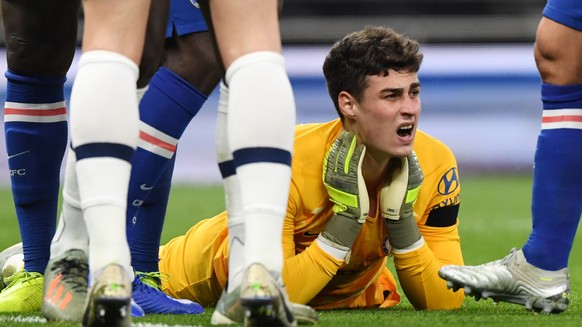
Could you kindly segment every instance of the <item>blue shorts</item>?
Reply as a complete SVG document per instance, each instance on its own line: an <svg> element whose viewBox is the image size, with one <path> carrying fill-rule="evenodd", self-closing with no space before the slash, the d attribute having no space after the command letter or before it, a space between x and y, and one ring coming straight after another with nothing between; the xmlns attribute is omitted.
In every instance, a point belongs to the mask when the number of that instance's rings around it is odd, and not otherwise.
<svg viewBox="0 0 582 327"><path fill-rule="evenodd" d="M582 1L578 0L548 0L543 12L544 16L552 20L564 25L582 32Z"/></svg>
<svg viewBox="0 0 582 327"><path fill-rule="evenodd" d="M166 31L166 38L172 37L174 29L179 36L194 33L208 31L208 28L196 1L194 0L170 0L170 11L168 23Z"/></svg>

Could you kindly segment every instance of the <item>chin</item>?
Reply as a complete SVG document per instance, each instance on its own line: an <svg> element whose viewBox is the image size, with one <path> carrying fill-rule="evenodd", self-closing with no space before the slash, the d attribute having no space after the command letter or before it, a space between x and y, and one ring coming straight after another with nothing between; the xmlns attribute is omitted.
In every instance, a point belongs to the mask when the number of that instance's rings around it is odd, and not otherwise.
<svg viewBox="0 0 582 327"><path fill-rule="evenodd" d="M412 153L413 149L412 144L409 145L396 147L397 148L392 148L390 152L389 150L390 155L394 157L406 157L410 155Z"/></svg>

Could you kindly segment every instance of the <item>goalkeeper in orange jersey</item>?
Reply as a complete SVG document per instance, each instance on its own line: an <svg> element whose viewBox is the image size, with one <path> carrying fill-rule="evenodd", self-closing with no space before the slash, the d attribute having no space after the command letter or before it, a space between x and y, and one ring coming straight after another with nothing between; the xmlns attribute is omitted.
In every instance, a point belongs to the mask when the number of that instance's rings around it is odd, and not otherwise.
<svg viewBox="0 0 582 327"><path fill-rule="evenodd" d="M340 118L329 122L296 126L290 191L282 235L284 263L283 277L290 301L320 309L378 307L384 308L396 305L400 300L395 278L385 266L392 257L403 292L416 309L423 310L459 308L465 296L447 289L445 282L436 273L445 264L463 264L457 218L460 201L460 191L456 160L451 150L443 143L418 129L421 106L418 72L423 58L417 42L384 27L368 27L348 35L334 45L324 61L323 69L329 93ZM229 249L245 242L245 238L228 233L227 218L242 216L240 200L226 182L225 191L229 211L199 222L184 235L174 238L160 248L159 270L170 277L162 283L163 290L173 297L193 300L204 305L218 304L211 320L213 324L221 324L239 320L242 313L236 295L229 302L222 292L235 294L246 290L230 289L228 281L240 280L240 274L233 273L232 267L243 259L229 258ZM218 148L220 166L224 176L231 164L227 153ZM225 91L221 96L220 105L227 104ZM225 111L219 109L219 119L225 119Z"/></svg>

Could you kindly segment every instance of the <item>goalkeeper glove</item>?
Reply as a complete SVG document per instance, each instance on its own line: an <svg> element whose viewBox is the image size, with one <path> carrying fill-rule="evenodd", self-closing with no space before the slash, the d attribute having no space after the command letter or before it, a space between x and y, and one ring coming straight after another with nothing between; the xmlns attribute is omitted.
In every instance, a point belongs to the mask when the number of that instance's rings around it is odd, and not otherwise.
<svg viewBox="0 0 582 327"><path fill-rule="evenodd" d="M414 212L413 207L418 195L418 191L423 180L423 174L416 155L413 151L408 157L402 159L402 164L400 170L396 171L391 181L383 186L381 190L380 197L381 211L387 225L388 231L388 239L392 247L396 249L404 249L410 246L419 240L422 236L414 219Z"/></svg>
<svg viewBox="0 0 582 327"><path fill-rule="evenodd" d="M334 214L319 237L320 241L345 252L349 252L360 230L368 215L369 205L368 195L361 168L365 152L365 145L357 145L355 134L346 131L342 131L325 156L323 168L323 181L331 200L334 204L333 210Z"/></svg>

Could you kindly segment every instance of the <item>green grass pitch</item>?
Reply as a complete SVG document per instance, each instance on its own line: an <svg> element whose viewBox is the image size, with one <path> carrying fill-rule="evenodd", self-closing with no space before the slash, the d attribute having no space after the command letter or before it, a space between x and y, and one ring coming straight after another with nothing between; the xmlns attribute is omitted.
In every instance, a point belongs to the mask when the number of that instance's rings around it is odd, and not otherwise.
<svg viewBox="0 0 582 327"><path fill-rule="evenodd" d="M519 247L523 245L531 228L530 209L531 177L527 176L466 176L461 180L462 188L461 209L460 213L462 245L466 264L478 264L505 256L512 247ZM572 294L571 306L566 313L554 315L533 314L518 306L502 303L495 306L491 300L476 301L472 298L467 298L461 310L428 312L415 311L404 296L401 304L394 308L383 310L337 310L320 312L320 326L428 326L432 327L443 326L449 327L458 326L581 326L582 302L580 296L582 289L582 246L578 236L570 260ZM199 187L178 185L172 191L163 238L163 242L182 233L198 220L212 215L223 209L223 194L220 186L207 186ZM19 241L19 234L9 190L0 190L0 223L0 250ZM171 316L153 315L133 320L134 326L208 326L213 309L209 308L201 316ZM39 313L24 315L0 315L0 326L24 326L45 325L44 319ZM77 326L74 324L48 324L52 326Z"/></svg>

